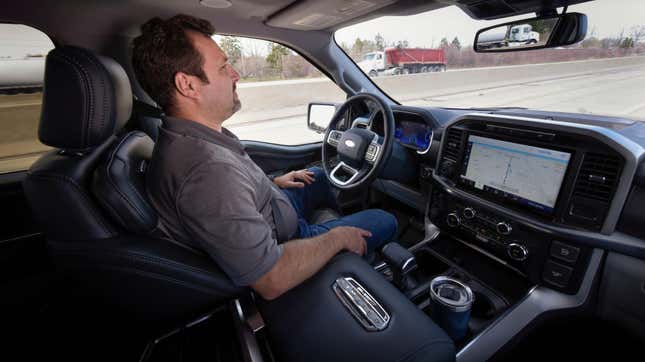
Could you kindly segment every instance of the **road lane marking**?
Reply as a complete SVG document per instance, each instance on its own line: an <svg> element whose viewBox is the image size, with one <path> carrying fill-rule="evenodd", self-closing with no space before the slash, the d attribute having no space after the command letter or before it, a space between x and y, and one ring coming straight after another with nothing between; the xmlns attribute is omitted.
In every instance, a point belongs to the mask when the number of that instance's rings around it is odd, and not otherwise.
<svg viewBox="0 0 645 362"><path fill-rule="evenodd" d="M0 104L0 109L9 108L27 107L34 106L39 106L43 103L41 102L32 102L28 103L6 103Z"/></svg>

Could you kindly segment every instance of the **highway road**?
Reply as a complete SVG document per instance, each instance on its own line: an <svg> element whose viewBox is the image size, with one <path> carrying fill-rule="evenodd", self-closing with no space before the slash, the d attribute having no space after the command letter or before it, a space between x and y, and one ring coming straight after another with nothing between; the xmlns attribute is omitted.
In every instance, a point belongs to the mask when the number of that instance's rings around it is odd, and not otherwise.
<svg viewBox="0 0 645 362"><path fill-rule="evenodd" d="M401 103L407 105L469 108L486 107L519 107L566 112L612 115L645 120L645 56L558 63L454 70L443 73L430 73L373 78L377 84ZM263 102L256 101L263 86L260 82L248 88L243 85L237 90L244 107L225 124L242 139L259 139L275 143L294 144L319 141L322 137L306 128L307 100L342 102L344 97L331 82L322 80L313 81L306 83L274 83L265 87L272 90L263 92L266 96Z"/></svg>
<svg viewBox="0 0 645 362"><path fill-rule="evenodd" d="M645 120L645 56L571 62L452 70L442 73L429 73L373 78L377 84L396 99L406 105L473 108L480 107L519 107L568 112L605 114ZM238 84L238 92L243 105L241 110L224 124L242 139L257 140L282 144L298 144L320 141L322 136L306 128L307 104L312 101L342 102L346 96L335 84L326 79L310 79ZM0 172L22 162L31 162L35 155L25 160L10 156L18 152L29 153L41 151L45 148L35 140L40 104L40 94L0 95Z"/></svg>

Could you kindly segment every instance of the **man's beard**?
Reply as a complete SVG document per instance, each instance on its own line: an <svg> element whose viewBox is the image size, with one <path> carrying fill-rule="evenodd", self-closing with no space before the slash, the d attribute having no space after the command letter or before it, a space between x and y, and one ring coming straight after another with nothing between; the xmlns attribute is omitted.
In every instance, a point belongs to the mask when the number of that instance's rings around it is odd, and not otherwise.
<svg viewBox="0 0 645 362"><path fill-rule="evenodd" d="M233 87L233 99L234 103L232 111L233 114L240 110L241 108L241 101L239 100L239 96L236 91L236 84L234 84Z"/></svg>
<svg viewBox="0 0 645 362"><path fill-rule="evenodd" d="M235 113L241 109L241 102L238 98L234 98L234 103L232 113Z"/></svg>

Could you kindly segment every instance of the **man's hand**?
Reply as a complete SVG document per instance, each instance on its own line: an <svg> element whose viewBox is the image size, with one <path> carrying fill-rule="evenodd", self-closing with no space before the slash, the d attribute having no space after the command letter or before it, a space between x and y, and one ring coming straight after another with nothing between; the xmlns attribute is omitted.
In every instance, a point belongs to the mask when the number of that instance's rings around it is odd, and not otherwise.
<svg viewBox="0 0 645 362"><path fill-rule="evenodd" d="M366 238L373 236L369 231L355 227L342 226L331 229L327 235L335 241L339 242L342 248L360 255L364 255L367 249L365 237Z"/></svg>
<svg viewBox="0 0 645 362"><path fill-rule="evenodd" d="M315 181L313 172L306 170L300 170L296 171L292 171L281 176L274 178L273 182L281 188L303 188L306 184L308 185Z"/></svg>

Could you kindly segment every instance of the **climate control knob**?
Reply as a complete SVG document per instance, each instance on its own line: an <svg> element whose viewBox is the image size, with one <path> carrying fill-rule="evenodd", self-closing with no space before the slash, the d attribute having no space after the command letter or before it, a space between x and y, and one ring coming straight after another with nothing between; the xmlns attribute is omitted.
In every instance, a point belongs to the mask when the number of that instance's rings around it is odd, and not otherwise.
<svg viewBox="0 0 645 362"><path fill-rule="evenodd" d="M457 214L453 212L447 215L446 222L450 227L455 227L459 225L460 223L460 219Z"/></svg>
<svg viewBox="0 0 645 362"><path fill-rule="evenodd" d="M472 219L475 217L476 213L476 212L473 208L469 207L467 207L463 209L463 216L467 219Z"/></svg>
<svg viewBox="0 0 645 362"><path fill-rule="evenodd" d="M510 243L507 247L507 252L510 258L517 261L523 261L527 259L529 253L528 250L524 245L516 243Z"/></svg>
<svg viewBox="0 0 645 362"><path fill-rule="evenodd" d="M512 230L512 228L510 224L506 222L500 222L496 224L496 230L499 234L503 235L507 235L511 234Z"/></svg>

